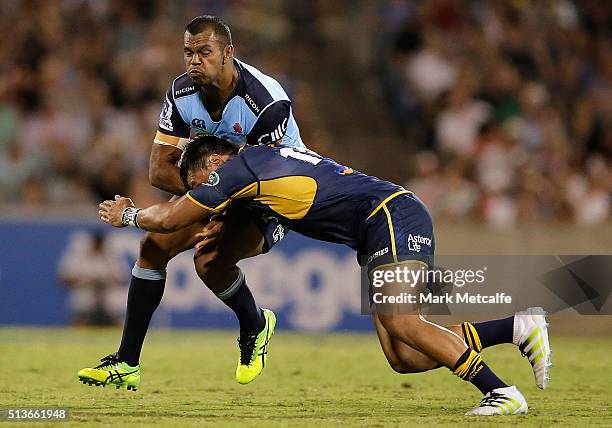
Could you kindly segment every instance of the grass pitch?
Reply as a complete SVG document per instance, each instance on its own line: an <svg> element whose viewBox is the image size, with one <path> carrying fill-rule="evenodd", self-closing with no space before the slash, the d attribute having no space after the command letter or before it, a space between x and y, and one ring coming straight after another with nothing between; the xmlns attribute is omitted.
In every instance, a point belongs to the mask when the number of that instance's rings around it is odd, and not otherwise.
<svg viewBox="0 0 612 428"><path fill-rule="evenodd" d="M467 419L462 413L478 403L480 397L476 388L452 376L446 368L415 375L398 375L388 367L374 335L343 335L309 336L278 332L271 343L269 365L254 383L244 386L237 384L233 378L237 356L235 334L222 332L150 332L142 357L143 378L139 392L86 386L78 382L76 375L78 369L95 363L101 357L115 350L120 336L120 330L52 329L0 329L0 408L23 407L66 407L72 414L68 422L37 423L28 425L62 427L74 426L171 427L228 426L399 426L461 426L469 423L476 426L505 425L536 426L612 426L610 399L612 392L612 337L551 337L554 362L550 389L543 391L536 389L529 364L511 344L484 351L485 359L503 380L517 385L526 397L531 410L526 416ZM0 422L1 427L27 424Z"/></svg>

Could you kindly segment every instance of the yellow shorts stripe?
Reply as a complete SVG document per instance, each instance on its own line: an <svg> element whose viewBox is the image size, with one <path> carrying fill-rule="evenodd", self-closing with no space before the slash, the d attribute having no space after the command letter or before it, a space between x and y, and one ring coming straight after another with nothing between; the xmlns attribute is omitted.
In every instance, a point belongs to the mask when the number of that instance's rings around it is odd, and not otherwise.
<svg viewBox="0 0 612 428"><path fill-rule="evenodd" d="M370 219L373 216L391 200L396 197L402 194L410 193L414 193L413 192L405 190L394 193L382 201L369 215L366 219L366 221Z"/></svg>
<svg viewBox="0 0 612 428"><path fill-rule="evenodd" d="M387 218L390 235L391 244L391 248L394 262L397 263L398 261L396 247L394 231L391 216L389 211L385 205L382 206Z"/></svg>

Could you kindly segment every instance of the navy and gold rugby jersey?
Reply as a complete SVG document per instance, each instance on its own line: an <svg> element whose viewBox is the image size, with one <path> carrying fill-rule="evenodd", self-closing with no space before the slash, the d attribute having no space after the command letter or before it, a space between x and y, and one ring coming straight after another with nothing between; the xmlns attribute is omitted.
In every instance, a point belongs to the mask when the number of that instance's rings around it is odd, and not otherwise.
<svg viewBox="0 0 612 428"><path fill-rule="evenodd" d="M290 229L315 239L345 244L358 251L362 248L365 222L369 214L387 198L399 192L407 193L402 187L353 170L303 148L297 148L281 145L276 147L260 146L246 146L236 157L231 159L210 175L208 181L188 192L187 197L196 204L213 212L221 212L234 200L244 198L248 199L248 208L259 214L275 218Z"/></svg>
<svg viewBox="0 0 612 428"><path fill-rule="evenodd" d="M191 132L211 134L229 141L238 146L246 144L256 145L274 143L282 138L285 145L304 147L298 127L293 115L289 98L279 83L250 65L234 59L234 64L239 74L236 88L224 106L220 121L214 121L206 109L201 91L195 85L187 73L178 76L167 91L160 114L158 130L154 140L156 144L170 145L183 149L188 140Z"/></svg>

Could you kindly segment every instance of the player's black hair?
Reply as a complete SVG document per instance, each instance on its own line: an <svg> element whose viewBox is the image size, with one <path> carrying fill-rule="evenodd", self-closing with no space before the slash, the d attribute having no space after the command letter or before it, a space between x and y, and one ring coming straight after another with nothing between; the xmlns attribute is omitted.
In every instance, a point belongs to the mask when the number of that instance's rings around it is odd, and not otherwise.
<svg viewBox="0 0 612 428"><path fill-rule="evenodd" d="M186 146L182 154L180 162L180 176L186 190L190 189L188 178L189 171L195 168L202 168L206 167L208 155L217 154L221 155L228 154L236 155L239 149L231 143L218 137L211 135L198 135L193 138Z"/></svg>
<svg viewBox="0 0 612 428"><path fill-rule="evenodd" d="M201 15L192 19L186 27L185 31L189 32L192 36L200 33L207 29L212 29L213 33L223 42L223 46L230 44L232 44L232 38L229 26L224 21L218 17L210 15Z"/></svg>

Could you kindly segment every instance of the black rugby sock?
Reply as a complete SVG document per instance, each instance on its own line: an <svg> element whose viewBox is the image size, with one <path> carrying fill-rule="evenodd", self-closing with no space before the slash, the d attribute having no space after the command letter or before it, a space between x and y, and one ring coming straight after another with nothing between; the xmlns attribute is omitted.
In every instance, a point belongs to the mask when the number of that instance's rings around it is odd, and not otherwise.
<svg viewBox="0 0 612 428"><path fill-rule="evenodd" d="M481 356L473 350L468 348L460 358L452 369L453 374L457 375L462 379L470 382L480 390L484 395L494 389L508 387L505 383L495 375L491 369L483 361Z"/></svg>
<svg viewBox="0 0 612 428"><path fill-rule="evenodd" d="M464 338L469 347L478 352L485 348L499 344L508 343L512 343L513 339L514 315L506 318L475 323L465 322L461 325Z"/></svg>
<svg viewBox="0 0 612 428"><path fill-rule="evenodd" d="M138 365L142 347L149 325L150 321L162 298L165 286L165 271L157 271L139 268L137 273L136 267L133 272L128 294L126 317L125 319L123 333L118 353L120 360L124 361L131 366ZM134 272L142 276L147 276L152 279L146 279L134 276Z"/></svg>
<svg viewBox="0 0 612 428"><path fill-rule="evenodd" d="M256 304L255 300L251 292L246 283L244 274L240 270L237 279L223 292L216 294L228 307L234 311L239 321L241 334L249 334L261 332L265 326L265 319L260 308Z"/></svg>

